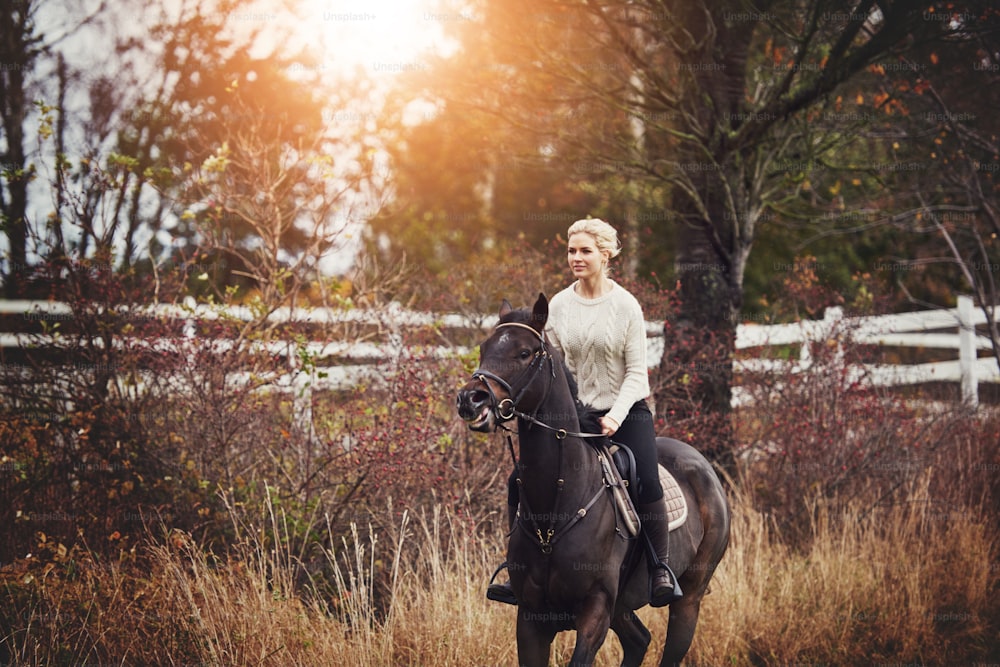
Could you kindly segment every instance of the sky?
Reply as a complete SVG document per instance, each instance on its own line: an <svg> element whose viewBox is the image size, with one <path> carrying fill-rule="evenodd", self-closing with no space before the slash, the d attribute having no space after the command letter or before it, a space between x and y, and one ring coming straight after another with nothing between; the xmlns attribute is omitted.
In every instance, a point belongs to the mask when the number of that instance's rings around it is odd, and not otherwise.
<svg viewBox="0 0 1000 667"><path fill-rule="evenodd" d="M252 6L260 7L233 18L237 20L275 22L290 30L293 40L299 40L318 55L318 63L308 65L333 76L354 71L375 81L390 79L396 74L426 67L423 55L428 51L448 52L454 50L444 37L445 25L449 21L468 20L465 16L435 9L436 0L294 0L288 3L294 7L292 13L275 9L282 4L281 0L259 0Z"/></svg>

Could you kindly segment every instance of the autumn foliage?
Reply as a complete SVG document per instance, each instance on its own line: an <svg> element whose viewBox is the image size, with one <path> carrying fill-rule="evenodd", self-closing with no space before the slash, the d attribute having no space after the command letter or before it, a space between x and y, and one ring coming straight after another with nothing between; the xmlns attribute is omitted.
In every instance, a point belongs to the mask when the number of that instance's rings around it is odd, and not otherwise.
<svg viewBox="0 0 1000 667"><path fill-rule="evenodd" d="M455 662L509 659L501 645L472 639L501 624L505 617L481 604L480 585L498 557L504 529L500 512L509 462L501 437L471 434L454 414L453 393L477 364L474 346L483 330L445 330L437 325L405 327L391 321L394 310L383 301L381 326L326 328L302 322L276 325L271 319L203 318L143 311L148 285L94 267L68 266L70 278L61 294L72 310L60 315L21 317L18 326L32 334L22 356L3 365L3 413L0 421L0 517L11 530L1 547L0 659L15 664L180 657L245 665L274 650L265 660L357 660L362 649L409 664L410 652L435 660L442 650L434 625L416 621L429 603L461 628L464 643L450 647ZM832 345L815 349L810 374L741 375L736 379L754 402L727 417L737 445L728 479L739 525L717 595L729 605L736 590L758 598L775 619L797 603L778 588L743 591L743 579L762 587L768 575L751 555L773 560L775 571L801 577L796 554L827 554L822 561L831 581L846 563L830 549L830 540L846 540L861 552L880 541L954 538L949 530L985 551L981 556L953 556L996 591L996 571L983 574L961 558L996 559L998 545L988 517L1000 491L995 483L1000 427L989 411L977 415L868 388L843 370L857 351ZM664 320L668 362L650 376L664 402L658 404L658 431L708 448L699 437L706 415L685 392L703 351L671 334L677 295L654 282L629 282L650 317ZM293 357L299 373L334 363L310 355L304 341L315 338L351 337L384 343L391 334L401 336L399 353L377 364L377 373L350 388L283 391ZM525 304L539 289L538 266L529 261L512 271L507 261L454 269L450 292L422 291L422 299L437 299L438 312L471 312L495 302L500 291ZM921 614L972 614L983 622L957 635L972 643L942 642L935 625L918 615L898 627L905 656L931 655L930 650L964 650L963 656L984 656L976 647L997 627L986 620L994 606L984 597L953 594L923 604ZM892 656L895 630L841 606L855 599L832 596L820 613L848 615L848 631L867 642L873 633L888 637L879 655ZM747 653L775 649L757 641L700 647L699 654L711 659L760 662ZM914 567L913 571L855 572L854 577L920 578L918 589L936 573ZM184 276L161 281L158 293L182 305ZM725 623L708 610L703 633L724 632ZM801 649L821 661L837 659L814 643ZM559 286L559 267L547 273L545 291ZM732 631L753 634L732 609ZM418 635L395 631L406 617ZM475 281L485 265L495 279ZM364 643L336 639L366 633ZM864 608L864 614L885 614L884 608Z"/></svg>

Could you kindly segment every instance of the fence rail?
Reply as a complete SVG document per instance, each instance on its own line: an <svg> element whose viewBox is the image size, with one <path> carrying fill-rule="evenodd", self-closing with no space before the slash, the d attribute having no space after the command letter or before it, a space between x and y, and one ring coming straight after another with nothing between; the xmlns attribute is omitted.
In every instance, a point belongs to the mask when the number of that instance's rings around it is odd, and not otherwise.
<svg viewBox="0 0 1000 667"><path fill-rule="evenodd" d="M839 307L827 309L822 320L806 320L794 323L762 326L740 325L737 331L736 348L742 350L760 347L797 344L801 347L798 361L784 361L765 359L746 359L736 361L736 369L750 371L770 369L796 372L808 370L812 364L810 344L836 337L848 338L855 343L883 347L901 347L958 350L957 360L910 364L862 364L850 368L854 375L878 386L914 385L935 382L956 382L960 384L962 401L972 407L979 404L978 386L980 382L1000 383L1000 367L995 356L978 358L978 350L993 350L990 338L977 333L977 328L989 322L985 309L975 308L971 297L959 296L956 307L890 315L846 318ZM737 387L734 392L734 401L740 402L748 399Z"/></svg>
<svg viewBox="0 0 1000 667"><path fill-rule="evenodd" d="M741 350L798 345L798 360L782 360L771 358L738 358L733 362L736 372L784 371L805 372L812 368L811 346L835 337L866 345L958 350L957 360L903 365L869 364L854 366L850 371L876 385L889 386L938 382L959 382L963 402L977 406L979 382L1000 382L1000 369L994 357L978 358L978 350L993 350L989 337L977 334L976 328L988 322L984 309L976 309L971 298L960 296L956 308L859 318L845 318L839 308L829 308L822 319L770 325L739 324L736 333L736 349ZM384 331L387 342L294 341L266 343L268 353L286 359L290 372L275 374L275 389L302 392L305 388L338 389L373 376L374 363L397 358L405 351L400 333L406 328L432 326L447 329L487 330L496 324L496 315L437 314L408 310L396 305L380 310L314 308L278 309L266 317L274 323L337 324L358 324L378 327ZM136 317L154 317L185 322L182 338L195 338L196 322L228 318L248 322L258 316L249 308L200 305L192 302L183 305L159 304L124 311ZM19 316L29 320L54 320L72 317L71 307L58 301L0 301L0 315ZM315 358L338 358L363 362L317 368L305 382L297 370L297 358L303 352ZM651 368L659 365L665 346L662 323L647 321L648 363ZM0 348L20 348L30 344L56 344L56 339L38 334L0 332ZM421 346L420 354L441 357L470 352L465 346ZM144 341L157 349L178 349L177 339L162 338ZM739 387L734 387L734 403L742 403L750 399ZM228 342L216 340L212 344L225 346Z"/></svg>

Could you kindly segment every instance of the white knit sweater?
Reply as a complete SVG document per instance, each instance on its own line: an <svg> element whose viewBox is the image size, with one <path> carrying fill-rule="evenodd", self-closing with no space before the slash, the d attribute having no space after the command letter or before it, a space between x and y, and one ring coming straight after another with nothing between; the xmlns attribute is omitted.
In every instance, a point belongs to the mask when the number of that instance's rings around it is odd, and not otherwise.
<svg viewBox="0 0 1000 667"><path fill-rule="evenodd" d="M595 408L609 411L607 416L620 425L635 402L648 396L650 391L646 359L646 339L644 319L640 304L631 293L612 281L612 289L596 299L585 299L574 291L575 283L557 294L550 300L547 330L550 340L562 353L578 384L581 401Z"/></svg>

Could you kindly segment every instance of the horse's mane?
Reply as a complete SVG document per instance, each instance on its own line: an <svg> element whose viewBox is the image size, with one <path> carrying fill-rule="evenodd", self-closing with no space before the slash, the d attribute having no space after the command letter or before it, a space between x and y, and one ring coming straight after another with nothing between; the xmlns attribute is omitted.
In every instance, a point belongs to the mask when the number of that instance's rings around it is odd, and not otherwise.
<svg viewBox="0 0 1000 667"><path fill-rule="evenodd" d="M579 397L578 386L576 379L570 371L562 355L558 350L550 349L550 353L557 358L562 367L572 395L580 423L581 433L601 433L600 416L600 411L593 407L583 403ZM500 318L500 323L513 322L532 325L533 321L533 313L527 309L523 308L514 310Z"/></svg>

